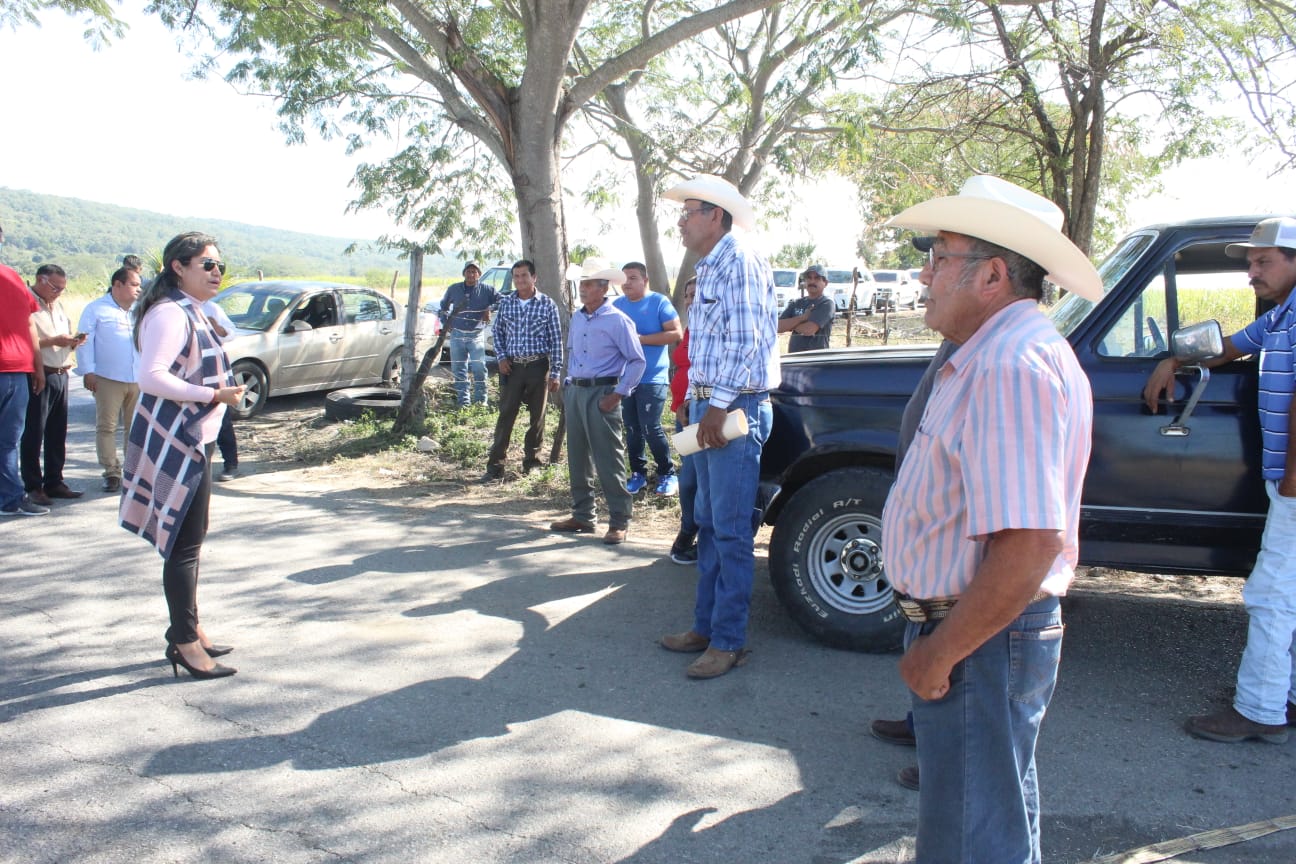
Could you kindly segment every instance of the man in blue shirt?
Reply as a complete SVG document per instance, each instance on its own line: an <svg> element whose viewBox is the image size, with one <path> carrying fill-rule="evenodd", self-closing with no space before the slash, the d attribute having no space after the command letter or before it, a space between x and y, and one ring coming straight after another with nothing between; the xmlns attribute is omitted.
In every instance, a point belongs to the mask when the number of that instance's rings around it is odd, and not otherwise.
<svg viewBox="0 0 1296 864"><path fill-rule="evenodd" d="M646 267L641 262L632 262L623 266L624 281L623 294L613 301L613 305L633 321L643 351L646 367L640 385L621 403L631 475L625 486L634 495L646 487L648 465L645 453L645 444L655 460L658 480L654 493L665 497L678 494L678 480L666 433L662 426L662 410L669 396L669 348L680 341L683 335L678 314L666 296L649 290Z"/></svg>
<svg viewBox="0 0 1296 864"><path fill-rule="evenodd" d="M448 339L457 405L462 408L470 405L468 378L471 372L472 384L472 404L486 404L485 332L490 316L490 308L498 302L498 296L492 288L479 282L481 272L476 264L470 262L462 269L463 281L450 285L439 304L441 319L451 330ZM454 310L450 321L445 322L445 316L452 305Z"/></svg>
<svg viewBox="0 0 1296 864"><path fill-rule="evenodd" d="M1256 739L1276 744L1287 741L1289 725L1296 725L1296 664L1292 663L1296 630L1296 450L1290 430L1296 384L1293 362L1293 345L1296 341L1296 311L1293 307L1293 289L1296 285L1296 218L1265 219L1257 224L1248 242L1231 244L1224 250L1230 257L1247 258L1250 283L1258 299L1273 302L1276 306L1226 341L1222 357L1203 364L1211 368L1247 355L1260 354L1258 403L1263 446L1262 471L1270 504L1257 562L1243 590L1243 599L1250 618L1247 643L1238 672L1233 705L1214 714L1189 718L1185 728L1195 737L1228 743ZM1169 357L1158 364L1144 390L1144 401L1155 414L1161 394L1172 400L1179 361Z"/></svg>
<svg viewBox="0 0 1296 864"><path fill-rule="evenodd" d="M771 266L746 238L730 232L735 225L749 232L756 226L752 206L730 182L704 175L677 185L665 193L665 198L684 203L678 224L684 247L698 256L696 298L690 309L690 420L698 425L697 440L702 449L693 456L698 481L694 512L698 528L698 580L693 627L686 632L666 635L659 642L666 650L703 654L686 669L689 677L706 679L721 676L746 659L745 636L753 581L756 498L761 451L772 426L772 409L767 392L780 384L776 304ZM736 410L744 414L748 433L730 441L723 432L728 414Z"/></svg>
<svg viewBox="0 0 1296 864"><path fill-rule="evenodd" d="M86 306L79 320L78 331L87 335L85 341L77 350L78 372L82 377L85 388L93 393L96 407L96 449L98 461L103 470L103 491L111 494L121 492L122 465L117 444L117 430L129 427L139 393L137 378L138 352L134 343L131 310L141 291L142 280L139 270L123 266L112 274L109 290Z"/></svg>
<svg viewBox="0 0 1296 864"><path fill-rule="evenodd" d="M589 534L595 527L594 476L596 472L609 508L609 527L602 541L610 546L624 542L627 534L633 499L625 487L625 451L623 439L621 405L635 390L644 372L644 354L631 320L605 300L609 285L624 282L623 272L607 267L603 262L586 261L578 289L582 307L573 314L568 337L568 371L564 391L570 482L573 498L572 517L550 524L551 531Z"/></svg>

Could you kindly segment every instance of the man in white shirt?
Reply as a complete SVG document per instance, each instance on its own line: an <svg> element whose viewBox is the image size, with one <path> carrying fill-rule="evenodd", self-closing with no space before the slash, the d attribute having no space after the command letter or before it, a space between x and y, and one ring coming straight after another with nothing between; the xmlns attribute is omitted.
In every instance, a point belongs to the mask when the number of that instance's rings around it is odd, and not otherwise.
<svg viewBox="0 0 1296 864"><path fill-rule="evenodd" d="M97 458L103 470L103 492L120 493L122 469L117 442L118 429L128 428L140 392L136 380L138 352L134 343L131 309L141 291L140 271L123 266L113 274L109 291L85 306L77 330L85 335L85 341L77 351L78 373L82 375L85 388L94 394L96 406L96 444Z"/></svg>

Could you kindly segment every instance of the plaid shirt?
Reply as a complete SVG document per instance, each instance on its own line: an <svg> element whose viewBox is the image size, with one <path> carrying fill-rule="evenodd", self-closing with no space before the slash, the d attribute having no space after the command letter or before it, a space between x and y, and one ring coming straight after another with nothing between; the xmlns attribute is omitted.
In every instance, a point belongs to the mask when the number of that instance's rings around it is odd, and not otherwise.
<svg viewBox="0 0 1296 864"><path fill-rule="evenodd" d="M493 325L494 349L499 360L538 354L548 354L550 358L549 377L556 379L561 376L563 356L562 339L557 306L551 298L538 290L530 301L523 302L514 295L505 296L499 303Z"/></svg>
<svg viewBox="0 0 1296 864"><path fill-rule="evenodd" d="M693 386L713 386L711 405L727 408L742 390L766 391L776 388L781 381L777 345L777 310L771 267L765 259L729 233L724 236L708 254L697 262L695 269L698 278L695 301L690 308L689 382Z"/></svg>

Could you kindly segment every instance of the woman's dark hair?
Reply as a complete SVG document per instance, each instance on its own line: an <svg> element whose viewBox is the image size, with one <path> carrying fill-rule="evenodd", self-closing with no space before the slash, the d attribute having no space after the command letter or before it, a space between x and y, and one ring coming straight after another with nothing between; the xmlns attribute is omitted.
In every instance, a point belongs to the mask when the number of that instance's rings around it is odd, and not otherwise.
<svg viewBox="0 0 1296 864"><path fill-rule="evenodd" d="M137 350L140 346L140 325L148 310L158 302L167 297L171 290L179 287L179 279L172 266L172 262L179 262L182 266L186 266L207 247L219 245L215 237L201 232L187 232L170 239L163 252L161 270L152 281L137 303L134 325L134 340Z"/></svg>

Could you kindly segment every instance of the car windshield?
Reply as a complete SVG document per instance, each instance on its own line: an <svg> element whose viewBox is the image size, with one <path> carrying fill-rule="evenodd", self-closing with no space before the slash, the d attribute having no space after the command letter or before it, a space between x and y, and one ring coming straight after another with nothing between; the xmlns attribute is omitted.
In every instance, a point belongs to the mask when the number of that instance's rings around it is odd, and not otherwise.
<svg viewBox="0 0 1296 864"><path fill-rule="evenodd" d="M874 271L873 274L874 280L880 282L894 282L898 281L898 274L894 272L880 271Z"/></svg>
<svg viewBox="0 0 1296 864"><path fill-rule="evenodd" d="M852 271L848 270L828 270L828 283L849 283L853 282Z"/></svg>
<svg viewBox="0 0 1296 864"><path fill-rule="evenodd" d="M1125 238L1106 257L1097 269L1103 284L1104 293L1116 285L1137 262L1157 235L1155 231L1140 231ZM1048 310L1048 315L1060 333L1068 337L1085 319L1097 304L1074 294L1068 294Z"/></svg>
<svg viewBox="0 0 1296 864"><path fill-rule="evenodd" d="M234 286L221 293L216 299L218 303L238 328L265 332L271 327L286 307L291 307L301 292L270 284L245 286Z"/></svg>
<svg viewBox="0 0 1296 864"><path fill-rule="evenodd" d="M797 272L788 270L777 270L773 272L775 287L784 288L794 287L797 282Z"/></svg>

